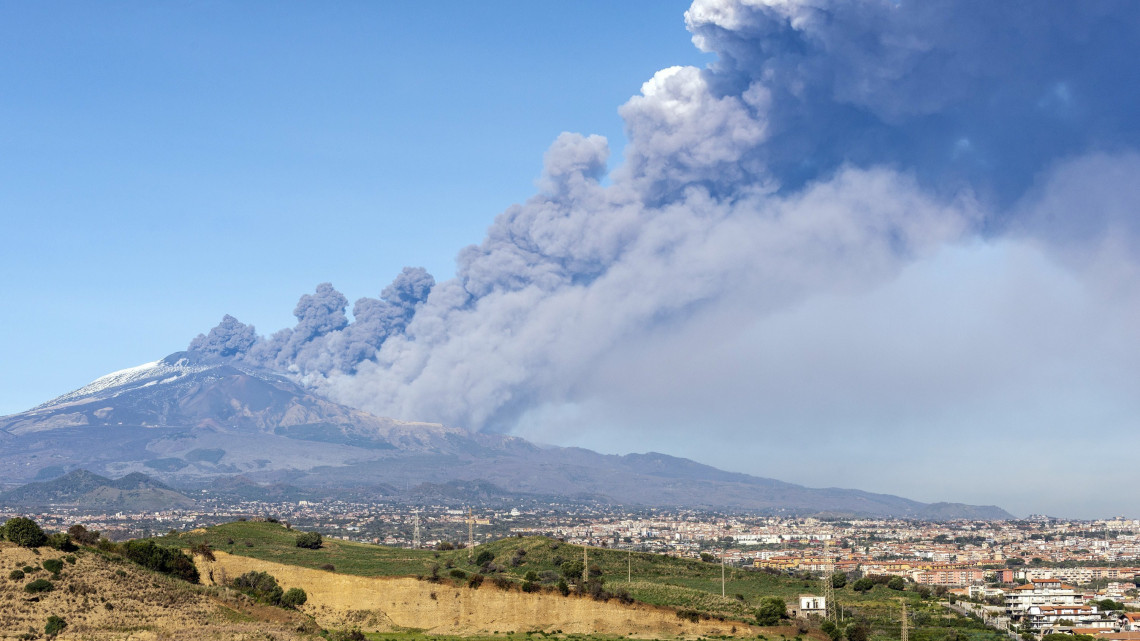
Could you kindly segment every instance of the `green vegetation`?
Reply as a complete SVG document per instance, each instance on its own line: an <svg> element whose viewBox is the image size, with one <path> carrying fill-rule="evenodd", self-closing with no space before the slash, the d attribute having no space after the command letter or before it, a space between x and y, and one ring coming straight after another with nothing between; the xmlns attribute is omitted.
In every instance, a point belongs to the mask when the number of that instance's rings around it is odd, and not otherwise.
<svg viewBox="0 0 1140 641"><path fill-rule="evenodd" d="M155 539L159 545L184 549L206 545L215 550L286 564L363 576L411 576L484 590L493 584L504 589L547 591L566 595L576 592L620 599L631 598L644 603L668 607L691 616L776 625L788 623L785 604L805 593L819 593L820 578L727 567L724 590L728 597L721 597L721 565L660 555L602 548L589 548L590 581L582 586L583 547L541 537L507 538L469 549L413 550L326 539L319 550L296 547L297 534L276 523L247 521L230 523L195 532L188 532ZM981 622L948 612L929 589L904 582L888 588L891 577L864 577L854 581L839 573L830 577L843 613L843 625L823 633L835 638L837 633L851 641L885 641L900 637L900 601L904 599L911 614L910 641L1005 641L1001 634L985 627ZM400 641L397 637L387 634L370 638Z"/></svg>
<svg viewBox="0 0 1140 641"><path fill-rule="evenodd" d="M301 588L293 588L284 592L273 576L265 572L250 571L232 580L231 586L261 602L286 608L294 609L303 604L307 601L307 594Z"/></svg>
<svg viewBox="0 0 1140 641"><path fill-rule="evenodd" d="M50 591L54 589L54 584L45 579L37 579L25 585L25 591L29 593L41 593Z"/></svg>
<svg viewBox="0 0 1140 641"><path fill-rule="evenodd" d="M200 578L198 571L190 557L178 550L156 545L154 541L131 540L122 544L121 549L124 556L130 560L148 569L176 577L191 583L198 583Z"/></svg>
<svg viewBox="0 0 1140 641"><path fill-rule="evenodd" d="M43 568L57 577L63 568L63 561L60 559L45 559L42 563Z"/></svg>
<svg viewBox="0 0 1140 641"><path fill-rule="evenodd" d="M16 581L21 580L25 577L25 573L20 569L15 569L10 572L8 576L9 580Z"/></svg>
<svg viewBox="0 0 1140 641"><path fill-rule="evenodd" d="M58 616L53 615L48 617L45 627L45 634L50 637L54 637L64 630L67 626L66 620Z"/></svg>
<svg viewBox="0 0 1140 641"><path fill-rule="evenodd" d="M47 539L43 531L35 521L24 517L14 517L6 522L1 528L4 538L22 547L33 548L43 545Z"/></svg>
<svg viewBox="0 0 1140 641"><path fill-rule="evenodd" d="M307 532L296 537L295 542L296 547L311 549L321 549L323 542L321 535L315 532Z"/></svg>

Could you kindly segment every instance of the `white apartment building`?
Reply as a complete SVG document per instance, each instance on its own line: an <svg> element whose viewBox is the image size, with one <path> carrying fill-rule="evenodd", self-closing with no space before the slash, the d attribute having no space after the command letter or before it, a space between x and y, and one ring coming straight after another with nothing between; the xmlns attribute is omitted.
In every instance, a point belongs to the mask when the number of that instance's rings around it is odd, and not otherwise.
<svg viewBox="0 0 1140 641"><path fill-rule="evenodd" d="M1083 599L1074 586L1061 583L1058 579L1049 578L1047 579L1034 579L1028 584L1009 589L1005 594L1006 610L1012 620L1021 620L1032 606L1073 606L1082 605Z"/></svg>

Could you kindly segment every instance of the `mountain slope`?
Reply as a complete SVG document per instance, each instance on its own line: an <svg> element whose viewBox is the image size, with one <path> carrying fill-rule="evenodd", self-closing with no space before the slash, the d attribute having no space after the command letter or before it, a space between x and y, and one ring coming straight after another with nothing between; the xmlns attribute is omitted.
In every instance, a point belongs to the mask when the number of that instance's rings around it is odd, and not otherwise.
<svg viewBox="0 0 1140 641"><path fill-rule="evenodd" d="M172 484L202 487L233 475L243 475L243 483L317 489L360 487L394 488L478 481L509 495L580 497L629 504L741 509L780 513L825 513L926 518L1009 518L1001 508L944 503L933 506L899 497L836 488L818 489L718 469L685 459L659 454L602 455L582 448L541 447L512 436L471 432L437 424L404 422L375 416L331 402L308 391L290 379L239 362L183 352L149 364L114 373L24 413L0 418L0 477L16 483L34 481L82 468L116 476L142 472Z"/></svg>
<svg viewBox="0 0 1140 641"><path fill-rule="evenodd" d="M53 480L42 482L33 482L0 495L0 504L31 506L80 506L86 509L113 509L121 511L150 510L193 507L197 504L194 500L162 483L139 473L133 473L116 480L100 476L83 469L79 469Z"/></svg>

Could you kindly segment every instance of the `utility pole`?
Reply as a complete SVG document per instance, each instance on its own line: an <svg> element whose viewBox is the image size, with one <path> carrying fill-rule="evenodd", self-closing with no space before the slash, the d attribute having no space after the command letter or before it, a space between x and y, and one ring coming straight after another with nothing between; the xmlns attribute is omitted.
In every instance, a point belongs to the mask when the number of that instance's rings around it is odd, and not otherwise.
<svg viewBox="0 0 1140 641"><path fill-rule="evenodd" d="M421 546L420 520L418 510L414 514L414 524L413 545L413 549L419 549Z"/></svg>
<svg viewBox="0 0 1140 641"><path fill-rule="evenodd" d="M725 550L723 547L721 551L722 589L722 597L726 597L725 590Z"/></svg>
<svg viewBox="0 0 1140 641"><path fill-rule="evenodd" d="M823 549L823 562L821 565L823 572L822 588L825 608L825 619L830 621L834 624L838 624L837 615L838 609L835 599L834 587L832 581L832 575L834 572L834 563L829 563L830 547L830 541L825 539Z"/></svg>
<svg viewBox="0 0 1140 641"><path fill-rule="evenodd" d="M473 551L474 545L473 530L474 520L473 520L471 508L469 506L467 515L468 535L468 551L469 561L474 558Z"/></svg>
<svg viewBox="0 0 1140 641"><path fill-rule="evenodd" d="M585 586L588 581L589 572L588 563L588 546L583 544L583 574L582 578L583 586Z"/></svg>
<svg viewBox="0 0 1140 641"><path fill-rule="evenodd" d="M901 632L900 641L908 641L908 620L905 600L902 601L901 624Z"/></svg>
<svg viewBox="0 0 1140 641"><path fill-rule="evenodd" d="M632 549L630 549L628 556L627 579L627 583L631 583L631 579L632 573L631 571L632 567Z"/></svg>

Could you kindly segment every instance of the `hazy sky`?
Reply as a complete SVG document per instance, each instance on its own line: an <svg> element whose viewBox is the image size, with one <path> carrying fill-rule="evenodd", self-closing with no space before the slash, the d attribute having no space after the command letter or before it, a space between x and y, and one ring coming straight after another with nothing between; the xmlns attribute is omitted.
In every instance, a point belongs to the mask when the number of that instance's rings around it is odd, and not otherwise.
<svg viewBox="0 0 1140 641"><path fill-rule="evenodd" d="M0 4L0 208L5 220L0 346L0 414L20 411L108 372L176 352L231 313L263 336L244 357L285 367L336 400L398 418L437 421L614 453L654 450L806 485L856 487L916 498L1000 505L1018 514L1140 515L1132 453L1140 444L1140 138L1137 3L769 0L637 3L243 3Z"/></svg>

